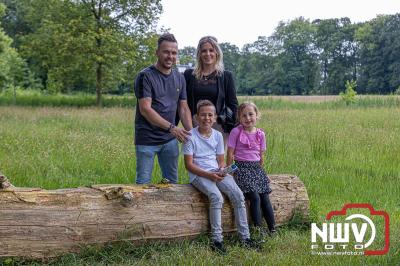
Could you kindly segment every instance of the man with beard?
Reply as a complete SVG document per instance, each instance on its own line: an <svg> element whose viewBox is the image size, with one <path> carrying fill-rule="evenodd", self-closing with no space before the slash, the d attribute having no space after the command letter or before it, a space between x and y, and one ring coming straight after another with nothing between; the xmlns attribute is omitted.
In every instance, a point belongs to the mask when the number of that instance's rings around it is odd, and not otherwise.
<svg viewBox="0 0 400 266"><path fill-rule="evenodd" d="M135 94L137 98L135 125L136 174L136 184L145 184L150 183L153 169L155 155L157 154L159 164L162 172L163 178L167 179L171 183L177 183L178 179L177 173L179 152L178 142L186 142L192 128L191 114L187 102L185 77L172 67L176 62L178 51L178 44L173 34L166 33L159 37L156 54L157 58L157 62L153 65L141 71L135 81ZM177 126L178 121L177 114L182 122L184 129Z"/></svg>

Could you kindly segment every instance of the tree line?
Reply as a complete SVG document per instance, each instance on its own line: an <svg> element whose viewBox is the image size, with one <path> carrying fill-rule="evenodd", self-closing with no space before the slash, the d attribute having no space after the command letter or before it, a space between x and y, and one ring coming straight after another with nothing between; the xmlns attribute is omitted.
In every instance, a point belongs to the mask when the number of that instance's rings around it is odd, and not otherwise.
<svg viewBox="0 0 400 266"><path fill-rule="evenodd" d="M221 46L224 52L225 67L236 74L236 81L239 93L251 95L256 94L263 95L267 94L288 95L332 94L336 95L345 90L346 81L355 81L357 93L366 94L379 94L400 93L400 14L393 15L381 15L369 21L362 23L352 23L349 18L315 20L313 21L300 17L287 22L280 22L270 37L260 37L253 43L247 44L241 49L229 43L222 43ZM193 57L195 52L195 47L186 47L180 51L182 63L194 63Z"/></svg>
<svg viewBox="0 0 400 266"><path fill-rule="evenodd" d="M140 70L154 62L157 36L156 26L162 10L161 0L0 0L0 91L11 87L40 89L48 93L57 93L88 92L97 94L98 104L100 104L102 93L119 93L132 92L135 77ZM400 14L394 15L382 15L363 23L352 23L349 18L329 19L311 21L302 17L279 23L270 37L262 36L254 42L245 45L241 48L229 43L221 43L224 54L225 68L234 72L239 94L279 94L283 95L298 94L337 94L344 90L345 81L355 80L357 93L376 93L385 94L399 91L400 83ZM195 63L195 47L185 47L180 50L180 64Z"/></svg>

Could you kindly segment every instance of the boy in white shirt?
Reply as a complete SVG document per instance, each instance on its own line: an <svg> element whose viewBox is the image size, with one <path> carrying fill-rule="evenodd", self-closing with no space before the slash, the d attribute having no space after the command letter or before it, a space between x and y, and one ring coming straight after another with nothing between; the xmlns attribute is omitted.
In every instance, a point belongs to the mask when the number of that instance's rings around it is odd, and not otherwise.
<svg viewBox="0 0 400 266"><path fill-rule="evenodd" d="M223 243L221 216L221 212L223 204L223 197L221 192L227 195L234 208L236 226L244 247L260 248L258 244L251 240L247 220L245 201L243 194L231 175L225 174L217 170L225 168L224 155L224 146L223 137L221 133L213 129L212 126L216 120L216 115L215 106L209 100L200 100L197 105L197 111L196 118L198 123L198 127L192 129L190 138L183 146L183 151L186 170L188 170L191 184L207 196L210 201L209 217L211 226L212 248L221 253L227 253Z"/></svg>

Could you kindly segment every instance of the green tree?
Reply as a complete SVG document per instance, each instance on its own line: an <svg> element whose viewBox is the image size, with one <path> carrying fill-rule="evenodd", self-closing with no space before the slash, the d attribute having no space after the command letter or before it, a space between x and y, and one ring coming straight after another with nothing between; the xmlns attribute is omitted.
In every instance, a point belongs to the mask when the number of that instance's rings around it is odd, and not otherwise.
<svg viewBox="0 0 400 266"><path fill-rule="evenodd" d="M276 51L278 54L275 74L277 75L274 86L280 86L282 94L295 94L306 95L315 92L319 81L318 72L318 63L313 39L315 28L310 22L302 17L300 17L286 23L284 22L280 22L272 37L274 39L276 47Z"/></svg>
<svg viewBox="0 0 400 266"><path fill-rule="evenodd" d="M275 77L274 68L275 57L273 55L274 48L271 43L272 38L260 37L254 43L245 45L243 48L237 69L238 73L239 85L240 92L251 95L254 94L268 94L275 93L275 90L272 85Z"/></svg>
<svg viewBox="0 0 400 266"><path fill-rule="evenodd" d="M316 26L316 30L314 40L317 50L320 68L321 70L321 84L318 92L322 94L337 94L341 91L346 80L356 79L357 71L357 56L358 46L354 39L354 37L356 26L352 24L349 18L337 19L316 20L312 22Z"/></svg>
<svg viewBox="0 0 400 266"><path fill-rule="evenodd" d="M179 49L179 63L181 64L190 65L194 66L196 61L196 48L191 46L187 46L182 49Z"/></svg>
<svg viewBox="0 0 400 266"><path fill-rule="evenodd" d="M154 30L154 25L161 10L160 0L95 0L91 1L79 0L74 1L50 0L22 0L24 9L24 20L30 25L33 31L20 37L21 44L20 48L34 70L42 79L48 90L66 92L83 89L90 91L95 87L97 98L97 104L101 105L101 96L104 91L129 88L135 74L149 61L154 59L155 44L152 44L156 37Z"/></svg>
<svg viewBox="0 0 400 266"><path fill-rule="evenodd" d="M1 18L1 23L7 35L13 39L13 46L19 49L20 43L19 37L25 35L34 31L33 26L35 26L26 21L25 18L28 9L31 7L25 3L27 1L15 0L2 0L2 1L6 7L5 15Z"/></svg>
<svg viewBox="0 0 400 266"><path fill-rule="evenodd" d="M15 95L15 88L18 86L22 86L24 81L24 70L25 62L21 58L15 49L11 47L12 41L10 37L6 35L2 28L0 23L0 90L2 90L11 87L14 89L14 97ZM5 6L0 3L0 18L5 14Z"/></svg>
<svg viewBox="0 0 400 266"><path fill-rule="evenodd" d="M229 42L225 42L220 44L220 46L223 52L223 57L224 65L225 69L231 71L233 74L234 79L236 88L239 92L240 91L240 87L239 80L238 76L239 70L238 71L241 56L240 51L240 49L235 45L228 43Z"/></svg>
<svg viewBox="0 0 400 266"><path fill-rule="evenodd" d="M135 42L132 37L137 36L144 33L151 28L162 8L159 0L81 0L82 5L87 12L91 14L91 18L94 26L89 28L89 32L93 35L94 41L92 44L92 53L94 56L94 60L96 71L96 84L97 104L100 105L100 100L103 87L104 73L111 69L111 65L121 58L128 60L131 50L135 48ZM115 74L115 68L113 68L112 74Z"/></svg>
<svg viewBox="0 0 400 266"><path fill-rule="evenodd" d="M393 15L382 15L370 21L363 24L356 32L356 37L360 44L360 74L358 81L360 91L366 93L393 93L400 85L400 49L399 45L400 41L400 13Z"/></svg>
<svg viewBox="0 0 400 266"><path fill-rule="evenodd" d="M224 65L225 69L226 69L236 74L238 66L240 57L240 52L239 48L235 45L226 42L220 44L220 46L223 52Z"/></svg>

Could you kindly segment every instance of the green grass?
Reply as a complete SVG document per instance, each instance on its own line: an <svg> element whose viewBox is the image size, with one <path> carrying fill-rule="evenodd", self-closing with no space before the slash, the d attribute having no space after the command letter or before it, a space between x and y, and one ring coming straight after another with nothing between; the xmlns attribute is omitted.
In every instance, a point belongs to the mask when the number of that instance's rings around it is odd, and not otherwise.
<svg viewBox="0 0 400 266"><path fill-rule="evenodd" d="M305 265L400 265L400 208L399 204L400 186L400 108L390 105L386 106L358 108L341 106L337 108L291 108L291 104L277 108L269 109L260 102L262 117L258 125L266 131L268 138L268 151L265 159L267 173L290 173L299 176L306 186L310 200L312 221L321 222L329 211L339 209L346 203L371 203L376 209L388 211L391 219L391 248L389 254L382 256L319 256L310 254L310 230L306 227L287 226L281 229L280 235L264 244L264 252L248 251L237 246L234 238L228 240L229 252L228 256L219 256L209 250L206 235L192 241L147 244L139 247L126 243L100 248L93 247L84 250L82 254L71 254L47 263L53 265L206 265ZM0 171L8 177L14 185L52 189L104 183L134 183L135 157L133 139L134 110L126 108L49 108L15 107L0 107ZM188 178L181 158L179 167L180 183L188 183ZM153 181L157 182L161 178L159 167L156 166ZM13 260L12 263L27 263Z"/></svg>
<svg viewBox="0 0 400 266"><path fill-rule="evenodd" d="M280 110L284 109L311 110L326 110L349 109L370 108L385 107L383 108L395 107L400 108L400 97L395 95L380 96L378 95L361 95L356 98L356 102L347 105L346 102L340 99L336 99L328 101L314 102L307 102L306 96L304 100L297 101L293 101L282 99L277 99L272 97L264 96L249 97L243 96L239 97L239 100L250 100L254 102L259 108L268 109Z"/></svg>
<svg viewBox="0 0 400 266"><path fill-rule="evenodd" d="M96 106L96 95L84 93L70 94L44 94L36 90L17 90L15 98L12 91L8 90L0 94L0 106L22 106L45 107L45 106L52 107L87 107ZM136 98L132 95L116 96L104 94L106 95L102 95L102 107L134 107L136 104Z"/></svg>
<svg viewBox="0 0 400 266"><path fill-rule="evenodd" d="M306 109L310 110L323 109L321 110L329 109L387 107L400 107L400 97L397 95L358 95L356 101L349 106L344 101L339 98L327 101L308 101L306 96L297 96L303 100L294 101L282 99L278 99L270 96L238 96L239 101L250 100L254 101L260 108L275 109L279 110L284 109ZM96 95L87 93L63 94L47 94L38 90L29 90L17 89L14 98L14 91L8 89L0 92L0 106L14 106L51 107L87 107L96 106ZM136 99L134 95L125 95L121 96L103 94L102 99L102 107L135 107L136 103ZM317 98L324 98L324 96L314 96Z"/></svg>

